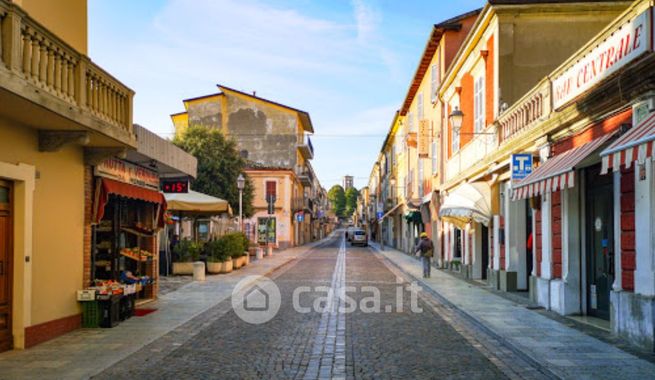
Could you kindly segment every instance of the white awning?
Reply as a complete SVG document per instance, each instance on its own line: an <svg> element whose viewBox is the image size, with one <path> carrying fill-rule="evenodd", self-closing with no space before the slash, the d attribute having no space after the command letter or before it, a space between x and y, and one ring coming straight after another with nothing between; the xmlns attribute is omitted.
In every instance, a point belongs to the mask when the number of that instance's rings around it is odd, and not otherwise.
<svg viewBox="0 0 655 380"><path fill-rule="evenodd" d="M232 211L227 201L216 197L190 190L188 193L166 193L164 194L167 204L167 209L171 211L180 211L194 213L216 213L214 214L227 213L231 215Z"/></svg>
<svg viewBox="0 0 655 380"><path fill-rule="evenodd" d="M442 220L453 224L461 228L465 227L469 222L477 222L482 224L488 226L492 214L491 209L491 189L487 182L475 182L473 183L465 183L456 188L446 196L439 210L439 216Z"/></svg>

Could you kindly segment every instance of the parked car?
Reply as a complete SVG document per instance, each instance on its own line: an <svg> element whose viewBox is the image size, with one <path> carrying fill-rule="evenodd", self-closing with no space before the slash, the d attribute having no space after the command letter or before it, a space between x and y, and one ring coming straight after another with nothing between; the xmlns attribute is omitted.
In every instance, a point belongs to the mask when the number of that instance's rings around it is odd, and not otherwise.
<svg viewBox="0 0 655 380"><path fill-rule="evenodd" d="M361 229L357 229L352 232L351 245L355 246L356 245L368 246L368 239L367 235L365 231Z"/></svg>
<svg viewBox="0 0 655 380"><path fill-rule="evenodd" d="M357 229L354 227L348 227L346 231L346 239L348 242L352 242L353 232Z"/></svg>

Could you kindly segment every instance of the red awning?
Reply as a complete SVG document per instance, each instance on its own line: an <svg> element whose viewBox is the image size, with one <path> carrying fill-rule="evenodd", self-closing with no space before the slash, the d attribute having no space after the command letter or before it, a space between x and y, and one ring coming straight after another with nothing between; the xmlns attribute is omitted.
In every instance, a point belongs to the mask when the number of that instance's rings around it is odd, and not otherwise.
<svg viewBox="0 0 655 380"><path fill-rule="evenodd" d="M613 133L609 133L590 142L562 153L551 158L537 168L528 176L513 186L512 199L519 200L528 198L546 193L574 187L575 183L575 171L577 166L599 148L613 136Z"/></svg>
<svg viewBox="0 0 655 380"><path fill-rule="evenodd" d="M628 169L635 160L642 163L647 159L653 157L653 153L655 141L655 112L639 124L620 137L601 153L602 163L601 173L606 174L610 168L614 171L618 171L623 164Z"/></svg>
<svg viewBox="0 0 655 380"><path fill-rule="evenodd" d="M106 205L111 194L127 198L134 199L157 204L159 204L157 216L158 225L163 227L163 215L166 209L166 201L163 194L160 192L117 181L106 178L100 178L96 190L95 201L96 207L95 209L94 222L98 224L103 217Z"/></svg>

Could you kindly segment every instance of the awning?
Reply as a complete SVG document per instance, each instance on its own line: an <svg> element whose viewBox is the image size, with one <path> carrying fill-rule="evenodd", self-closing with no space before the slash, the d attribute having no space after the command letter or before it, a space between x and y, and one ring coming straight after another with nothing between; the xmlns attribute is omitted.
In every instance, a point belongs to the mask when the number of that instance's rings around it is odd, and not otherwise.
<svg viewBox="0 0 655 380"><path fill-rule="evenodd" d="M378 223L379 223L384 219L387 217L396 210L403 205L403 203L399 203L391 209L380 218L378 219Z"/></svg>
<svg viewBox="0 0 655 380"><path fill-rule="evenodd" d="M109 199L109 195L111 194L127 198L134 199L157 204L159 205L156 217L159 226L163 226L163 215L166 209L167 203L162 193L157 191L148 189L125 183L106 178L100 178L97 185L95 196L95 206L93 221L98 224L104 215L106 205Z"/></svg>
<svg viewBox="0 0 655 380"><path fill-rule="evenodd" d="M538 167L529 175L521 181L514 183L514 187L512 191L512 200L517 201L546 193L574 187L575 183L575 172L578 166L612 137L612 132L585 144L562 153L551 158Z"/></svg>
<svg viewBox="0 0 655 380"><path fill-rule="evenodd" d="M442 220L453 224L461 228L465 227L469 223L474 221L482 224L488 226L492 214L491 209L491 189L487 182L475 182L473 183L465 183L456 188L446 196L439 210L439 216Z"/></svg>
<svg viewBox="0 0 655 380"><path fill-rule="evenodd" d="M606 174L610 168L614 171L618 171L622 165L629 169L634 161L641 163L650 158L652 159L655 141L655 113L654 113L620 137L601 153L602 163L601 174Z"/></svg>
<svg viewBox="0 0 655 380"><path fill-rule="evenodd" d="M172 211L179 211L193 213L218 214L226 212L230 214L232 213L229 203L225 200L202 193L191 190L187 193L166 193L165 197L168 204L168 209Z"/></svg>

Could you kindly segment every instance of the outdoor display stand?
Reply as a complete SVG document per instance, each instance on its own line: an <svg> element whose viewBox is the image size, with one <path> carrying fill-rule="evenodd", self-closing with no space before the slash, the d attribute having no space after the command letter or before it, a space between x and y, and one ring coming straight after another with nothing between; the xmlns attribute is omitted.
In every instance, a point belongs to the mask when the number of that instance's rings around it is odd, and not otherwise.
<svg viewBox="0 0 655 380"><path fill-rule="evenodd" d="M164 215L166 204L163 194L158 191L158 178L156 173L113 158L96 167L95 188L91 250L91 285L86 289L78 292L78 299L83 305L83 327L112 327L133 315L136 305L156 298L158 273L157 266L158 258L153 254L157 249L157 234L164 224Z"/></svg>

